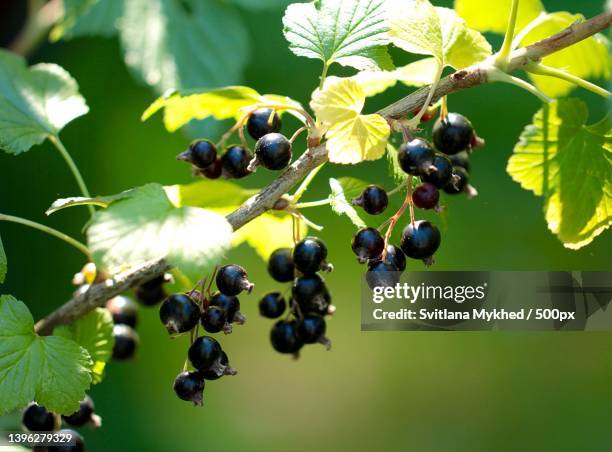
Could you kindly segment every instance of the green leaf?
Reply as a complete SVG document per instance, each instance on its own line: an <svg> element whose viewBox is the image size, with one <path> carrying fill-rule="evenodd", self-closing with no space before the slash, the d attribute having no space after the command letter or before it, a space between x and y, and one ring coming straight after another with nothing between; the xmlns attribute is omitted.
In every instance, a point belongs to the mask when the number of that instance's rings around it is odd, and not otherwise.
<svg viewBox="0 0 612 452"><path fill-rule="evenodd" d="M52 29L50 33L50 40L54 42L60 39L71 39L76 37L97 35L107 37L113 36L118 32L117 25L123 13L124 0L64 0L65 13L63 17Z"/></svg>
<svg viewBox="0 0 612 452"><path fill-rule="evenodd" d="M4 283L7 272L7 260L1 237L0 238L0 283Z"/></svg>
<svg viewBox="0 0 612 452"><path fill-rule="evenodd" d="M87 351L73 341L61 337L53 336L41 337L35 334L33 318L24 303L8 295L1 295L0 303L0 415L23 407L34 400L52 411L62 414L70 414L76 411L91 382L90 370L93 364Z"/></svg>
<svg viewBox="0 0 612 452"><path fill-rule="evenodd" d="M405 181L408 177L407 173L403 170L399 164L398 157L398 150L394 146L389 143L387 146L387 151L386 155L389 163L389 173L393 178L396 183L401 183Z"/></svg>
<svg viewBox="0 0 612 452"><path fill-rule="evenodd" d="M194 207L199 207L211 209L220 209L227 210L229 206L239 206L250 197L257 193L257 190L246 189L235 183L223 180L203 180L185 185L176 185L164 187L167 196L174 206L181 207L187 206Z"/></svg>
<svg viewBox="0 0 612 452"><path fill-rule="evenodd" d="M388 43L385 0L322 0L318 2L291 4L286 10L283 20L285 38L289 41L289 47L296 55L321 60L328 66L334 62L360 70L375 69L392 69L393 64L386 48Z"/></svg>
<svg viewBox="0 0 612 452"><path fill-rule="evenodd" d="M116 195L104 196L100 196L91 198L83 197L78 197L62 198L55 200L45 213L46 215L50 215L60 210L70 207L88 205L93 205L105 208L114 202L128 197L133 194L133 190L127 190Z"/></svg>
<svg viewBox="0 0 612 452"><path fill-rule="evenodd" d="M333 211L340 215L345 215L350 219L353 224L359 228L366 227L366 225L357 212L346 198L345 190L341 183L338 179L330 178L329 182L331 190L330 203Z"/></svg>
<svg viewBox="0 0 612 452"><path fill-rule="evenodd" d="M34 145L39 144L51 136L57 136L63 127L72 120L88 112L88 108L78 91L77 84L64 69L54 64L39 64L28 68L23 58L0 49L0 147L10 153L17 154L27 151Z"/></svg>
<svg viewBox="0 0 612 452"><path fill-rule="evenodd" d="M563 70L581 78L587 78L607 80L610 78L610 60L607 39L601 35L594 35L560 51L543 58L542 64ZM556 12L541 16L538 20L538 25L531 30L520 42L523 47L551 36L565 29L574 23L586 19L581 14L574 15L566 12ZM534 83L542 92L551 97L562 97L568 95L577 85L552 77L529 74Z"/></svg>
<svg viewBox="0 0 612 452"><path fill-rule="evenodd" d="M96 212L87 231L88 242L96 262L100 267L115 270L119 267L134 265L153 259L165 258L188 277L194 280L213 267L229 247L232 233L232 227L222 215L202 208L190 207L175 207L160 184L149 184L134 190L130 197L115 202L106 209Z"/></svg>
<svg viewBox="0 0 612 452"><path fill-rule="evenodd" d="M80 318L71 324L62 326L55 329L54 334L57 336L72 340L87 350L94 363L92 370L92 384L97 384L103 379L104 369L106 364L111 356L114 343L113 330L113 321L112 316L107 309L97 308L97 309Z"/></svg>
<svg viewBox="0 0 612 452"><path fill-rule="evenodd" d="M119 23L119 32L126 64L134 73L148 84L157 88L158 92L174 89L201 87L209 88L223 85L239 80L248 56L248 38L242 21L237 11L232 7L213 0L131 0L124 3L123 14Z"/></svg>
<svg viewBox="0 0 612 452"><path fill-rule="evenodd" d="M572 98L555 101L535 115L533 123L525 128L508 164L508 173L524 188L544 197L544 210L549 229L558 236L567 248L578 249L588 244L612 224L612 118L608 116L596 125L587 126L588 110L581 100Z"/></svg>
<svg viewBox="0 0 612 452"><path fill-rule="evenodd" d="M496 0L494 5L488 0L455 0L455 9L460 16L467 21L468 26L482 32L489 32L505 33L507 26L511 8L512 0ZM538 16L544 9L540 0L520 0L517 18L516 31L521 30L530 22Z"/></svg>

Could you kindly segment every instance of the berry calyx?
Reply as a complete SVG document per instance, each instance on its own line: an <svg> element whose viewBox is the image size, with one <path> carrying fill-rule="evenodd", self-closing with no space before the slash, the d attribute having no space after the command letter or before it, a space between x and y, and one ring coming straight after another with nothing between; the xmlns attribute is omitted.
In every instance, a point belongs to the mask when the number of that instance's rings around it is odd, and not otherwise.
<svg viewBox="0 0 612 452"><path fill-rule="evenodd" d="M393 265L396 269L396 271L403 272L406 267L406 257L400 248L390 244L387 247L387 253L384 262ZM369 260L368 264L381 261L381 257L378 258L370 261Z"/></svg>
<svg viewBox="0 0 612 452"><path fill-rule="evenodd" d="M306 238L297 243L293 251L293 263L298 270L304 274L312 274L317 272L322 269L328 269L328 265L325 261L327 254L327 248L323 242L317 238L313 237L306 237Z"/></svg>
<svg viewBox="0 0 612 452"><path fill-rule="evenodd" d="M450 155L448 157L454 167L461 167L465 169L465 170L469 172L470 168L469 155L467 151L462 151L456 154Z"/></svg>
<svg viewBox="0 0 612 452"><path fill-rule="evenodd" d="M401 273L396 266L389 262L377 260L378 261L371 261L368 265L368 270L366 274L366 281L371 289L375 287L393 287L399 282Z"/></svg>
<svg viewBox="0 0 612 452"><path fill-rule="evenodd" d="M295 275L295 270L291 248L279 248L272 253L268 262L268 272L273 279L279 282L288 282L293 280Z"/></svg>
<svg viewBox="0 0 612 452"><path fill-rule="evenodd" d="M457 113L448 113L444 119L441 118L437 120L433 127L432 136L435 147L440 151L446 154L455 154L461 151L468 149L474 135L474 130L470 121L463 116Z"/></svg>
<svg viewBox="0 0 612 452"><path fill-rule="evenodd" d="M259 302L258 306L260 314L264 317L272 319L280 317L284 312L286 308L286 301L279 292L271 292L264 295Z"/></svg>
<svg viewBox="0 0 612 452"><path fill-rule="evenodd" d="M452 175L452 165L449 159L445 154L437 153L435 157L433 162L433 166L437 170L428 174L421 176L422 181L430 183L440 189L450 182Z"/></svg>
<svg viewBox="0 0 612 452"><path fill-rule="evenodd" d="M54 414L50 412L44 407L33 402L27 406L22 415L22 423L27 430L34 431L52 431L59 427L57 420Z"/></svg>
<svg viewBox="0 0 612 452"><path fill-rule="evenodd" d="M272 328L270 334L270 340L274 349L280 353L287 354L294 354L298 352L304 344L302 339L298 335L297 331L298 329L298 325L296 320L279 320Z"/></svg>
<svg viewBox="0 0 612 452"><path fill-rule="evenodd" d="M249 164L252 159L251 153L243 146L236 145L228 148L221 157L223 171L227 177L239 179L244 177L252 173L248 169Z"/></svg>
<svg viewBox="0 0 612 452"><path fill-rule="evenodd" d="M249 168L252 172L257 164L258 164L270 170L280 170L286 168L291 160L292 154L292 147L291 143L284 135L277 133L269 133L260 138L257 142L255 148L255 157L254 161L250 162Z"/></svg>
<svg viewBox="0 0 612 452"><path fill-rule="evenodd" d="M185 161L192 164L198 168L203 169L214 163L217 157L217 151L215 145L211 142L207 140L198 140L193 142L192 142L187 150L177 156L177 160Z"/></svg>
<svg viewBox="0 0 612 452"><path fill-rule="evenodd" d="M320 315L313 313L306 314L299 322L297 332L298 336L304 343L309 344L316 343L318 342L324 344L329 351L332 343L325 337L326 325L325 319Z"/></svg>
<svg viewBox="0 0 612 452"><path fill-rule="evenodd" d="M137 323L137 317L138 305L130 299L124 296L119 295L108 300L106 304L106 308L111 313L114 324L124 324L134 328Z"/></svg>
<svg viewBox="0 0 612 452"><path fill-rule="evenodd" d="M219 361L221 357L222 350L220 344L213 338L209 336L201 336L196 339L190 347L188 351L188 358L194 368L202 372L211 369L216 372L220 365Z"/></svg>
<svg viewBox="0 0 612 452"><path fill-rule="evenodd" d="M186 332L192 330L197 324L200 318L200 307L194 302L192 298L185 294L172 294L163 303L160 308L160 319L166 328L169 334L177 334Z"/></svg>
<svg viewBox="0 0 612 452"><path fill-rule="evenodd" d="M220 365L224 367L223 373L218 373L210 369L202 372L202 376L207 380L216 380L225 375L236 375L237 371L229 366L229 360L226 353L222 351L221 356L219 360Z"/></svg>
<svg viewBox="0 0 612 452"><path fill-rule="evenodd" d="M216 333L222 331L227 321L227 315L225 311L221 308L217 306L209 306L207 310L202 313L201 320L202 325L207 332L212 333Z"/></svg>
<svg viewBox="0 0 612 452"><path fill-rule="evenodd" d="M240 303L238 298L234 296L230 296L220 293L214 294L209 303L209 307L213 307L215 306L225 311L226 317L226 322L231 323L235 322L238 323L244 323L245 317L239 312L240 308Z"/></svg>
<svg viewBox="0 0 612 452"><path fill-rule="evenodd" d="M173 387L176 394L181 400L193 402L195 406L203 406L203 393L205 386L204 376L199 372L186 372L186 371L177 375L174 382Z"/></svg>
<svg viewBox="0 0 612 452"><path fill-rule="evenodd" d="M441 236L437 227L430 222L425 220L421 220L414 223L410 223L403 231L400 245L402 250L408 257L416 259L426 259L431 257L437 250L441 242Z"/></svg>
<svg viewBox="0 0 612 452"><path fill-rule="evenodd" d="M384 212L388 205L388 196L385 190L381 187L375 185L371 185L365 188L359 197L353 199L352 203L363 208L365 212L372 215L376 215Z"/></svg>
<svg viewBox="0 0 612 452"><path fill-rule="evenodd" d="M223 164L221 159L217 159L211 164L203 169L198 170L199 174L209 179L218 179L222 174Z"/></svg>
<svg viewBox="0 0 612 452"><path fill-rule="evenodd" d="M369 259L375 259L382 254L384 247L384 240L381 235L376 229L368 227L360 229L353 238L352 243L352 249L360 263L364 263Z"/></svg>
<svg viewBox="0 0 612 452"><path fill-rule="evenodd" d="M142 284L136 288L135 293L137 300L142 304L146 306L152 306L157 304L164 300L167 296L163 286L167 281L165 275L160 275Z"/></svg>
<svg viewBox="0 0 612 452"><path fill-rule="evenodd" d="M416 206L422 209L431 209L435 208L438 204L440 195L438 188L434 185L430 183L425 182L419 186L415 189L412 195L412 200Z"/></svg>
<svg viewBox="0 0 612 452"><path fill-rule="evenodd" d="M237 265L232 264L221 267L218 271L216 277L216 284L219 291L225 295L234 296L245 290L250 293L255 285L248 280L248 275L244 269Z"/></svg>
<svg viewBox="0 0 612 452"><path fill-rule="evenodd" d="M416 175L416 176L428 174L432 171L431 167L433 163L436 154L430 143L423 139L417 138L401 146L398 150L398 162L403 171L411 175Z"/></svg>
<svg viewBox="0 0 612 452"><path fill-rule="evenodd" d="M130 326L120 324L113 327L114 345L112 353L113 360L127 360L133 357L137 348L139 340L138 334Z"/></svg>
<svg viewBox="0 0 612 452"><path fill-rule="evenodd" d="M68 424L74 427L80 427L86 424L90 423L99 426L100 421L99 417L94 415L95 410L95 406L93 401L89 395L86 395L84 399L80 402L78 410L70 415L66 416L62 416L63 420Z"/></svg>
<svg viewBox="0 0 612 452"><path fill-rule="evenodd" d="M265 135L272 133L279 132L282 124L280 117L273 109L267 108L261 108L254 111L248 118L246 126L248 134L255 140L258 140Z"/></svg>
<svg viewBox="0 0 612 452"><path fill-rule="evenodd" d="M460 167L453 167L453 175L450 182L443 188L445 192L450 195L456 195L465 192L469 182L469 174L464 168Z"/></svg>

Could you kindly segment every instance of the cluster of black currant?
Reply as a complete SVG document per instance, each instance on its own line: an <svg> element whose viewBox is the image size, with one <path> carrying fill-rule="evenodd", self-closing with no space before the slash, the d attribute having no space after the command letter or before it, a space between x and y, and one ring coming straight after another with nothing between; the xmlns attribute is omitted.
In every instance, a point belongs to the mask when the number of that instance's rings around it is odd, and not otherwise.
<svg viewBox="0 0 612 452"><path fill-rule="evenodd" d="M441 210L439 189L450 195L465 193L469 196L476 196L476 191L469 183L469 155L474 147L483 145L484 141L477 136L472 125L468 119L458 113L450 113L437 120L433 128L433 145L421 138L412 139L398 149L398 164L410 177L407 183L411 184L413 176L420 177L421 183L413 191L411 187L409 203L419 208ZM406 269L406 256L424 261L427 266L433 264L433 256L441 242L440 230L428 220L415 221L411 211L411 221L403 231L399 247L387 243L391 233L384 238L377 229L368 227L358 230L352 241L352 248L360 263L368 263L366 279L370 287L381 285L394 285L399 279L399 275ZM370 185L352 202L371 215L383 214L388 205L388 195L384 189L376 185ZM392 229L403 211L399 211L390 221Z"/></svg>
<svg viewBox="0 0 612 452"><path fill-rule="evenodd" d="M292 157L292 142L280 133L281 127L281 119L275 110L268 108L260 108L251 112L241 121L237 122L242 140L242 145L229 145L220 157L218 157L217 146L209 140L197 140L191 143L188 149L177 156L177 160L183 160L193 165L194 174L213 179L221 178L242 178L255 171L257 166L262 166L270 170L281 170L288 166ZM241 128L246 119L246 128L249 135L256 141L254 157L248 147ZM236 130L232 128L230 133Z"/></svg>
<svg viewBox="0 0 612 452"><path fill-rule="evenodd" d="M49 411L44 407L33 402L27 406L22 415L22 424L27 430L35 432L45 432L58 431L58 433L71 434L75 443L70 445L46 447L37 446L33 449L37 451L44 451L59 450L75 452L80 452L84 450L84 441L81 435L73 429L60 429L62 422L71 427L78 428L88 425L95 428L101 426L101 418L95 414L95 408L94 403L90 396L87 395L80 403L79 409L74 413L70 415L61 417L57 414Z"/></svg>
<svg viewBox="0 0 612 452"><path fill-rule="evenodd" d="M190 401L199 406L203 405L203 392L206 380L216 380L225 375L235 375L236 371L230 367L228 357L217 340L210 336L199 336L200 323L207 333L223 332L228 335L232 330L231 323L243 324L246 319L240 312L240 303L237 297L242 291L251 292L254 286L248 279L246 271L238 265L224 265L212 276L207 288L205 290L205 280L189 293L173 294L164 300L159 311L160 319L170 335L174 335L192 332L191 343L188 353L188 360L195 370L180 372L174 382L174 391L181 400ZM211 294L212 279L215 280L218 292Z"/></svg>
<svg viewBox="0 0 612 452"><path fill-rule="evenodd" d="M274 280L283 283L292 282L288 313L285 319L277 321L273 326L270 333L270 340L274 349L280 353L298 355L299 350L306 344L321 343L329 349L332 342L325 336L326 328L325 316L333 314L335 308L331 303L331 297L323 278L319 275L319 271L330 272L334 268L326 260L328 252L325 243L317 237L307 237L295 244L294 248L279 248L272 253L268 262L268 272ZM259 302L259 311L263 317L275 319L281 316L286 310L288 303L280 292L271 292L264 295Z"/></svg>

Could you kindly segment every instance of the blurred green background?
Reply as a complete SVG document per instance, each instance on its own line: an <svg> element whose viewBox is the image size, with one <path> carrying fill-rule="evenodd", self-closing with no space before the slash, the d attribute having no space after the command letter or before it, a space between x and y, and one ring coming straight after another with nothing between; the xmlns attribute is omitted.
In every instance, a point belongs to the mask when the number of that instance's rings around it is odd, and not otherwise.
<svg viewBox="0 0 612 452"><path fill-rule="evenodd" d="M177 399L170 387L184 360L189 339L169 340L158 321L157 309L142 309L138 329L142 343L136 360L129 363L110 363L105 381L90 391L105 425L97 431L84 430L88 450L190 451L195 450L458 450L610 451L609 427L612 403L612 335L600 333L360 333L359 276L363 271L349 249L354 226L323 207L306 212L313 221L327 226L319 235L328 243L336 271L327 278L338 312L327 324L333 351L314 346L305 348L299 361L274 353L267 339L272 322L257 316L257 296L276 288L256 254L244 245L228 254L228 260L245 266L257 287L253 295L241 297L242 310L250 320L221 341L239 375L207 383L204 408L197 409ZM449 108L469 116L488 146L472 155L472 181L481 195L470 201L460 196L448 201L448 216L440 223L444 237L434 270L612 270L612 236L608 231L581 251L569 251L548 231L542 213L542 200L521 189L505 172L505 165L518 136L539 105L536 99L513 87L491 84L451 96ZM173 158L190 140L180 133L170 134L163 129L160 117L142 124L138 117L156 95L129 74L121 58L117 39L83 38L41 46L30 58L31 62L53 62L65 67L76 79L92 111L67 127L62 136L94 194L110 194L152 181L168 184L191 182L190 170ZM13 224L1 224L1 231L9 262L9 273L2 291L25 301L38 319L70 297L72 276L83 264L80 254L61 242ZM86 210L71 209L46 218L44 212L54 199L77 194L76 184L57 153L48 143L18 157L0 154L1 181L0 212L31 218L79 237ZM283 93L307 104L320 72L320 62L296 57L288 51L281 32L282 9L255 12L240 10L250 36L251 54L242 82L262 92ZM392 188L385 160L352 167L327 166L303 200L319 199L328 195L327 177L351 175ZM602 1L544 1L548 10L570 10L592 16L602 11ZM372 111L410 92L399 86L372 102ZM605 102L581 90L595 120L605 112ZM250 187L261 187L275 176L260 170L242 183ZM5 427L18 422L15 417L2 420ZM410 262L408 269L422 270L420 263ZM287 123L287 134L296 125Z"/></svg>

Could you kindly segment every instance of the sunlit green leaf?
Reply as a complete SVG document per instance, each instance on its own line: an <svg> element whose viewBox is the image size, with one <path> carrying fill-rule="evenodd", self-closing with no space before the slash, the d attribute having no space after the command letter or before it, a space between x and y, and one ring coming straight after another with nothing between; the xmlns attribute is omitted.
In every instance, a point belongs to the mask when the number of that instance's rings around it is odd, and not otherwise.
<svg viewBox="0 0 612 452"><path fill-rule="evenodd" d="M595 125L587 126L588 111L584 103L577 99L563 99L554 102L546 109L541 110L535 115L533 124L526 127L508 163L508 173L524 188L544 197L544 212L549 227L568 248L577 249L589 244L594 238L608 228L612 222L612 119L610 115Z"/></svg>
<svg viewBox="0 0 612 452"><path fill-rule="evenodd" d="M47 216L60 210L70 207L78 206L93 205L105 208L114 202L132 195L132 190L127 190L115 195L92 197L94 198L78 197L62 198L55 200L45 213Z"/></svg>
<svg viewBox="0 0 612 452"><path fill-rule="evenodd" d="M339 180L330 177L329 182L331 190L330 203L333 211L340 215L345 215L350 219L353 224L359 228L366 227L366 225L352 205L347 199L345 194L345 190Z"/></svg>
<svg viewBox="0 0 612 452"><path fill-rule="evenodd" d="M496 0L494 4L487 0L455 0L455 9L460 16L464 19L470 27L483 32L489 32L505 33L509 18L512 0ZM523 28L545 10L540 0L520 0L516 27L517 31Z"/></svg>
<svg viewBox="0 0 612 452"><path fill-rule="evenodd" d="M164 187L166 194L174 206L179 207L187 206L194 207L200 207L210 209L226 209L230 206L239 206L258 191L246 189L235 183L224 180L202 180L185 185L174 185Z"/></svg>

